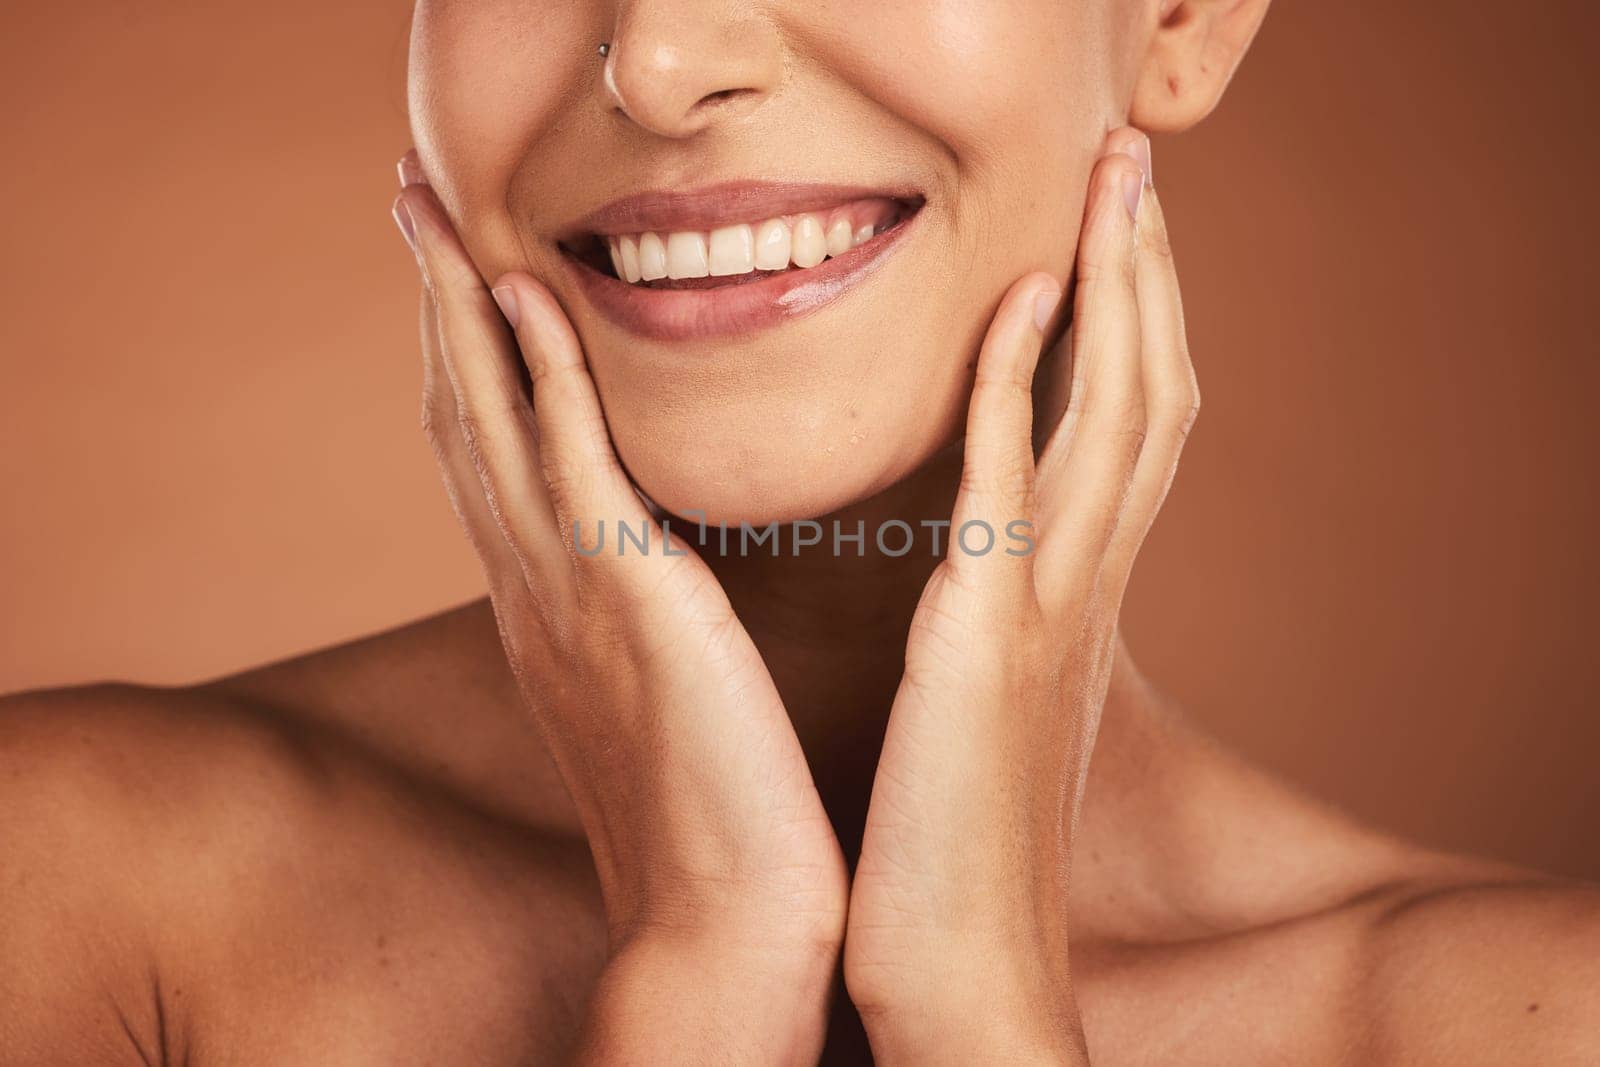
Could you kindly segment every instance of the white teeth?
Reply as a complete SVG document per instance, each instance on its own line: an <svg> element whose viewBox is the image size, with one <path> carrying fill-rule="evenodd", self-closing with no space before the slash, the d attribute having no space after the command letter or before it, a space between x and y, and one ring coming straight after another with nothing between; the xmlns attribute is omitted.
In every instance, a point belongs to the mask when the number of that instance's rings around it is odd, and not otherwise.
<svg viewBox="0 0 1600 1067"><path fill-rule="evenodd" d="M746 224L717 229L711 233L709 244L709 272L711 276L723 277L747 274L755 269L754 254L754 234L751 226Z"/></svg>
<svg viewBox="0 0 1600 1067"><path fill-rule="evenodd" d="M853 228L849 220L841 217L833 222L828 228L826 238L826 246L827 254L831 257L837 256L849 251L853 246Z"/></svg>
<svg viewBox="0 0 1600 1067"><path fill-rule="evenodd" d="M709 255L706 237L701 233L677 232L669 235L666 244L667 277L674 279L702 278L709 276Z"/></svg>
<svg viewBox="0 0 1600 1067"><path fill-rule="evenodd" d="M719 278L800 268L809 269L871 241L885 227L892 227L898 217L872 216L880 221L855 224L850 211L833 214L806 214L771 219L755 224L734 224L709 231L651 232L607 238L606 245L617 277L631 284L669 279Z"/></svg>
<svg viewBox="0 0 1600 1067"><path fill-rule="evenodd" d="M805 215L800 218L793 231L792 246L792 258L794 265L803 268L815 267L826 259L827 249L826 241L821 225L813 215Z"/></svg>
<svg viewBox="0 0 1600 1067"><path fill-rule="evenodd" d="M628 282L637 284L641 279L640 261L638 246L634 238L625 236L620 240L620 255L623 271L623 275Z"/></svg>
<svg viewBox="0 0 1600 1067"><path fill-rule="evenodd" d="M755 252L754 265L757 270L786 270L791 263L792 241L790 228L780 220L773 219L763 223L755 236Z"/></svg>
<svg viewBox="0 0 1600 1067"><path fill-rule="evenodd" d="M645 233L640 238L638 247L641 276L644 281L652 281L667 278L667 262L665 245L660 237L654 233Z"/></svg>

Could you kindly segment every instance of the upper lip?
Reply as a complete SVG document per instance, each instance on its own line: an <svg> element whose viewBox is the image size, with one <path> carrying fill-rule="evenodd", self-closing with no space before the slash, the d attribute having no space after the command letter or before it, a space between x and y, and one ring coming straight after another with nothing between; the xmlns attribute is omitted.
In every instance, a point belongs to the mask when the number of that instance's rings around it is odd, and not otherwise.
<svg viewBox="0 0 1600 1067"><path fill-rule="evenodd" d="M710 230L721 226L756 222L776 217L826 209L857 200L875 198L922 200L920 192L904 187L894 187L752 181L732 181L685 191L652 190L612 200L567 228L566 236L617 236L651 232Z"/></svg>

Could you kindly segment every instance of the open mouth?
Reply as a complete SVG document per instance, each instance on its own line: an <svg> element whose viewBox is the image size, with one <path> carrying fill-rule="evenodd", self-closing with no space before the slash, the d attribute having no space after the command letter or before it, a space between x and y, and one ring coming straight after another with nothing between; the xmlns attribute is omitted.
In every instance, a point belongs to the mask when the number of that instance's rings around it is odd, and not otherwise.
<svg viewBox="0 0 1600 1067"><path fill-rule="evenodd" d="M682 193L645 193L612 202L558 237L556 243L572 277L593 307L611 322L640 337L666 341L699 340L754 332L815 311L855 288L885 262L923 212L925 197L869 189L740 181Z"/></svg>
<svg viewBox="0 0 1600 1067"><path fill-rule="evenodd" d="M562 244L562 251L596 271L633 286L655 290L703 290L758 282L776 275L811 270L893 233L921 208L920 200L871 196L825 209L781 215L752 222L737 222L713 228L589 235Z"/></svg>

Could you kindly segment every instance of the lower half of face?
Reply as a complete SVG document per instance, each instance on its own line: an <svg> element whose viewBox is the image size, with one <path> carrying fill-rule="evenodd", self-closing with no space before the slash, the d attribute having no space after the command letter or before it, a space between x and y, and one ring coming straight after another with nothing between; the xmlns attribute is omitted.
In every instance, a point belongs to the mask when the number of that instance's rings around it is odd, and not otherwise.
<svg viewBox="0 0 1600 1067"><path fill-rule="evenodd" d="M1040 0L976 5L964 0L778 0L764 5L690 2L530 3L513 0L423 0L414 27L411 87L414 128L425 166L486 278L526 269L554 291L580 336L619 456L642 491L671 512L704 512L710 521L762 523L826 515L901 481L961 432L977 351L999 298L1019 276L1040 269L1068 279L1091 165L1132 79L1116 0Z"/></svg>

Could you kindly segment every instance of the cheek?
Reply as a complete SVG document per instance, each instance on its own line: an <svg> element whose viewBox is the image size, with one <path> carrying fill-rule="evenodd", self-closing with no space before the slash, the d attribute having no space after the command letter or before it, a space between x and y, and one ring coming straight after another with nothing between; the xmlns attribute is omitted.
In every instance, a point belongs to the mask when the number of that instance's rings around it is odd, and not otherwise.
<svg viewBox="0 0 1600 1067"><path fill-rule="evenodd" d="M794 5L796 26L835 75L851 81L857 90L943 143L963 168L1002 166L1020 154L1095 143L1125 115L1131 79L1111 46L1119 33L1115 5L1102 0L874 0L809 0Z"/></svg>
<svg viewBox="0 0 1600 1067"><path fill-rule="evenodd" d="M949 305L974 322L984 317L1011 281L1038 268L1066 278L1072 267L1088 178L1106 133L1125 122L1135 72L1125 46L1137 5L1106 0L874 0L808 0L793 4L794 26L832 75L849 82L853 90L923 134L929 148L947 158L946 213L951 239Z"/></svg>
<svg viewBox="0 0 1600 1067"><path fill-rule="evenodd" d="M428 177L455 220L471 220L473 231L462 236L475 251L485 244L512 259L519 244L505 208L507 186L530 148L560 117L560 110L586 56L577 43L590 37L589 23L593 21L582 4L529 4L521 0L420 0L413 25L408 84L413 137Z"/></svg>

